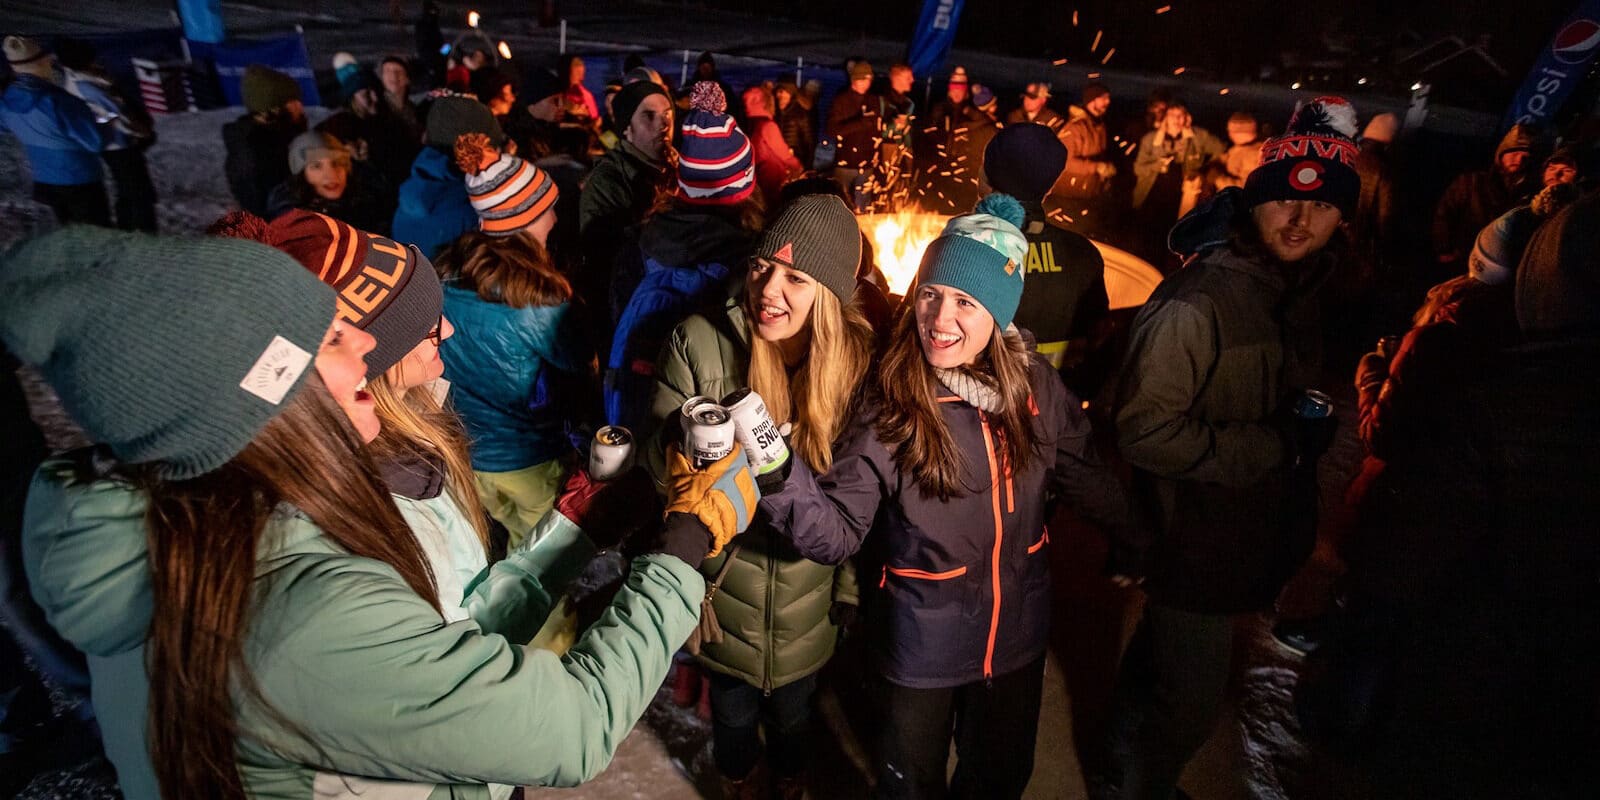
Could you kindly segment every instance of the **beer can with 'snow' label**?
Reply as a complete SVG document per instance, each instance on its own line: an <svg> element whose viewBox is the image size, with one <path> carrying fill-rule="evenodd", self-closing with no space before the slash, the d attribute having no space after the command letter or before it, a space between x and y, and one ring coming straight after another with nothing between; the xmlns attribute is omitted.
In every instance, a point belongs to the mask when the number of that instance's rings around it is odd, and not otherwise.
<svg viewBox="0 0 1600 800"><path fill-rule="evenodd" d="M736 438L744 449L749 463L755 474L762 475L779 468L788 457L789 449L760 395L749 388L741 388L725 398L722 404L728 411L734 422Z"/></svg>
<svg viewBox="0 0 1600 800"><path fill-rule="evenodd" d="M696 470L727 457L732 452L735 442L735 426L728 410L711 398L696 395L685 402L681 408L683 429L685 434L684 453Z"/></svg>
<svg viewBox="0 0 1600 800"><path fill-rule="evenodd" d="M633 448L634 442L632 434L627 428L620 426L605 426L596 431L591 446L589 462L589 473L591 478L598 481L608 481L626 473L633 466L634 456Z"/></svg>

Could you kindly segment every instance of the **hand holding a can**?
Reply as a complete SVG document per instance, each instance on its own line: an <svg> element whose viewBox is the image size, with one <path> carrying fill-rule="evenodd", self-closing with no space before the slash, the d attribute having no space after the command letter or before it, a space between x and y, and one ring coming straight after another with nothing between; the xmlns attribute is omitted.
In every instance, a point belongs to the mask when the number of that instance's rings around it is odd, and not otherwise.
<svg viewBox="0 0 1600 800"><path fill-rule="evenodd" d="M1332 444L1339 422L1333 414L1333 404L1328 395L1316 390L1307 390L1290 401L1286 440L1289 462L1293 466L1313 465Z"/></svg>
<svg viewBox="0 0 1600 800"><path fill-rule="evenodd" d="M613 547L654 520L654 510L660 506L654 501L654 491L651 480L642 470L632 469L603 479L590 469L579 465L568 474L556 499L555 510L580 527L599 549Z"/></svg>
<svg viewBox="0 0 1600 800"><path fill-rule="evenodd" d="M774 421L761 396L749 388L742 388L729 395L722 402L735 426L735 438L744 449L758 484L764 492L777 492L788 477L791 452L780 427Z"/></svg>
<svg viewBox="0 0 1600 800"><path fill-rule="evenodd" d="M715 461L703 462L697 468L675 443L667 450L668 490L667 514L684 513L698 518L710 533L711 541L707 558L719 554L728 541L748 528L761 495L742 449L735 443L727 454Z"/></svg>

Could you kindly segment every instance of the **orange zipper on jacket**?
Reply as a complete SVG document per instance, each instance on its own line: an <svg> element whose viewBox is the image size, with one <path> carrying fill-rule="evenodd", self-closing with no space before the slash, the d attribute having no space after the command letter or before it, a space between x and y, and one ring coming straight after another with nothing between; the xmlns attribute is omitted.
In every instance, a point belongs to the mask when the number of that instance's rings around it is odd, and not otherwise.
<svg viewBox="0 0 1600 800"><path fill-rule="evenodd" d="M1000 564L1003 540L1003 522L1000 497L1000 471L986 416L981 410L979 415L991 477L991 496L995 533L991 565L991 576L993 595L990 626L984 660L984 676L986 681L991 680L993 673L992 664L1000 615L1002 599Z"/></svg>
<svg viewBox="0 0 1600 800"><path fill-rule="evenodd" d="M941 581L963 576L967 571L967 566L962 566L949 570L936 573L918 569L906 568L886 567L886 572L898 576L926 580Z"/></svg>

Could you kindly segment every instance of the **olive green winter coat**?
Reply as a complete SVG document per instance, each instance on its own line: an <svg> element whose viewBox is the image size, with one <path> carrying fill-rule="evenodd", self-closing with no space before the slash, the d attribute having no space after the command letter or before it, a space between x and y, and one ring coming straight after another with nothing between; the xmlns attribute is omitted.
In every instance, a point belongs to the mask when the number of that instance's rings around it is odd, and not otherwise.
<svg viewBox="0 0 1600 800"><path fill-rule="evenodd" d="M722 643L704 645L700 659L707 667L765 689L775 689L816 672L831 658L838 634L828 615L832 602L858 603L853 566L824 566L801 557L787 540L773 535L758 514L754 523L729 546L735 560L712 603L724 635ZM673 419L686 399L700 394L719 399L745 386L749 357L749 328L740 300L736 296L720 311L690 317L676 328L658 360L651 415L654 430L642 432L646 466L660 484L665 475L662 456L665 442L679 431ZM728 557L726 553L703 562L700 569L709 586Z"/></svg>

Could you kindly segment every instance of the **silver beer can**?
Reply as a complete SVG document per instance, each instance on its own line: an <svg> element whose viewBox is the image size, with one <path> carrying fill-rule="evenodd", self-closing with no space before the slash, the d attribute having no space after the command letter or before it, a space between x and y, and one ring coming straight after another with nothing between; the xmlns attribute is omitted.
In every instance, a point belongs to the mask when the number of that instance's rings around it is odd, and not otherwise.
<svg viewBox="0 0 1600 800"><path fill-rule="evenodd" d="M626 473L632 468L634 461L634 437L627 428L620 426L605 426L596 431L592 441L589 457L589 474L592 479L598 481L609 481Z"/></svg>
<svg viewBox="0 0 1600 800"><path fill-rule="evenodd" d="M732 452L735 442L735 426L727 409L709 397L695 396L685 402L681 409L684 434L684 453L696 470L727 457Z"/></svg>
<svg viewBox="0 0 1600 800"><path fill-rule="evenodd" d="M736 438L744 450L753 472L759 476L779 468L788 457L789 449L760 395L749 388L740 388L724 399L722 405L727 409L735 424Z"/></svg>

